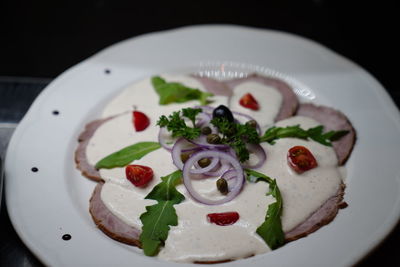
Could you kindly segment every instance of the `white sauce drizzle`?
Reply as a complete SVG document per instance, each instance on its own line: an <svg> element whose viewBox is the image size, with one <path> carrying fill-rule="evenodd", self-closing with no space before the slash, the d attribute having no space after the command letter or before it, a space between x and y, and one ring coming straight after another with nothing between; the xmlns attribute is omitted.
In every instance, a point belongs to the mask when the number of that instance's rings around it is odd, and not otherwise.
<svg viewBox="0 0 400 267"><path fill-rule="evenodd" d="M280 107L282 103L282 96L275 88L251 81L247 82L244 82L240 84L233 89L233 95L230 100L229 103L231 109L248 115L254 118L259 124L262 127L269 125L273 123L275 118L279 112ZM256 111L242 106L239 103L240 99L249 92L256 100L259 104L259 110Z"/></svg>
<svg viewBox="0 0 400 267"><path fill-rule="evenodd" d="M209 206L198 203L191 199L183 185L176 186L178 190L187 197L185 201L175 206L179 222L178 226L171 228L164 247L157 256L161 259L180 262L207 261L215 261L229 259L237 259L266 252L270 250L263 240L254 231L264 220L268 204L276 201L271 197L266 195L268 184L261 182L254 184L246 183L241 193L233 200L220 206ZM337 192L342 178L337 163L336 155L333 149L315 142L289 138L277 140L276 145L262 144L267 153L267 163L257 170L277 180L283 199L283 210L282 221L284 231L290 230L303 221L331 196ZM198 103L173 104L166 106L158 106L158 99L147 79L129 87L113 100L105 109L103 116L120 113L130 109L132 103L138 103L138 109L150 117L152 123L145 131L136 133L132 125L130 111L103 124L92 137L86 151L90 163L94 164L103 157L124 147L142 141L157 141L158 128L155 124L159 116ZM101 192L101 197L106 206L118 217L126 223L139 229L142 225L139 217L145 210L145 206L155 204L154 200L144 200L144 198L160 180L160 178L176 170L169 152L161 148L155 152L150 153L134 163L149 166L154 170L154 180L145 188L137 188L125 179L125 168L103 169L99 172L106 181ZM311 151L317 160L319 166L300 175L293 172L287 164L286 155L289 148L296 145L304 145ZM241 217L233 226L218 226L207 222L207 213L237 211ZM206 196L219 196L215 184L215 179L193 181L194 187ZM315 120L303 117L294 117L277 123L278 127L299 124L306 129L319 124ZM197 81L192 78L181 76L174 78L192 87ZM276 108L263 123L269 124L276 115L280 105L271 103ZM269 101L267 97L259 97L254 94L262 107ZM280 103L281 99L274 98L276 102ZM194 87L202 89L201 84ZM240 90L239 98L243 95Z"/></svg>

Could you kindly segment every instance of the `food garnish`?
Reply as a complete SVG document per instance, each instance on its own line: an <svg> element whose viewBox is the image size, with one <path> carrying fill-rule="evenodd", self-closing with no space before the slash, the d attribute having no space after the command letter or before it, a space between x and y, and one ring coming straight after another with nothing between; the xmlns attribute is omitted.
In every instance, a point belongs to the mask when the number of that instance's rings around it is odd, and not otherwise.
<svg viewBox="0 0 400 267"><path fill-rule="evenodd" d="M102 168L109 169L117 167L124 167L130 163L135 160L141 159L141 158L149 153L158 149L161 147L159 143L155 142L140 142L124 148L105 157L95 164L95 168L100 169Z"/></svg>
<svg viewBox="0 0 400 267"><path fill-rule="evenodd" d="M225 212L221 213L213 213L207 214L207 218L210 223L212 223L216 224L220 226L225 226L234 224L239 218L240 217L238 213L236 212Z"/></svg>
<svg viewBox="0 0 400 267"><path fill-rule="evenodd" d="M132 116L132 120L135 130L139 132L145 130L150 124L150 120L143 112L137 111L136 110L132 112L133 118Z"/></svg>
<svg viewBox="0 0 400 267"><path fill-rule="evenodd" d="M243 95L239 101L239 104L244 107L255 111L259 110L259 105L255 98L254 98L252 94L248 93L244 95Z"/></svg>
<svg viewBox="0 0 400 267"><path fill-rule="evenodd" d="M271 249L275 249L283 245L285 242L284 231L283 233L282 226L281 218L282 212L283 202L280 191L276 182L276 180L269 177L261 173L249 169L245 169L246 177L248 181L253 183L261 181L267 182L269 185L269 192L266 194L273 196L276 200L276 202L269 204L264 222L258 227L256 231L263 239L268 245Z"/></svg>
<svg viewBox="0 0 400 267"><path fill-rule="evenodd" d="M131 183L137 187L145 187L153 178L153 171L150 167L141 165L129 165L125 167L125 171L126 177Z"/></svg>
<svg viewBox="0 0 400 267"><path fill-rule="evenodd" d="M306 147L302 146L294 146L288 150L287 159L289 166L296 172L300 174L304 172L314 168L318 166L318 164L314 156L313 155Z"/></svg>
<svg viewBox="0 0 400 267"><path fill-rule="evenodd" d="M323 126L321 125L305 130L300 127L300 125L295 125L293 126L281 127L277 127L273 126L266 131L263 136L260 137L260 142L267 142L273 145L277 139L290 137L294 138L298 138L306 140L309 138L323 145L332 146L332 141L338 140L350 131L345 130L335 131L330 131L323 134Z"/></svg>
<svg viewBox="0 0 400 267"><path fill-rule="evenodd" d="M154 88L157 93L160 97L159 102L160 105L166 105L172 103L181 103L193 100L198 100L201 105L206 105L208 102L207 98L214 95L213 94L206 92L201 91L198 89L191 88L177 82L167 82L162 78L158 76L154 76L151 80Z"/></svg>
<svg viewBox="0 0 400 267"><path fill-rule="evenodd" d="M146 206L146 212L139 217L143 224L140 239L144 253L148 256L153 256L157 254L160 248L164 243L167 238L170 227L178 225L178 220L174 206L174 205L182 202L185 198L182 194L177 191L175 187L182 181L182 172L179 170L161 178L162 182L156 185L150 193L144 199L152 199L157 201L157 204L150 206Z"/></svg>

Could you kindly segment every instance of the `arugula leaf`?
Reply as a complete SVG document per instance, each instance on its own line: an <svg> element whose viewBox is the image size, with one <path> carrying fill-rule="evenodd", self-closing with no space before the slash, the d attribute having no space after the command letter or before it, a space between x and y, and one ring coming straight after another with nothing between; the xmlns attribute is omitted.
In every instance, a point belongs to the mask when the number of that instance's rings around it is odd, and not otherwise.
<svg viewBox="0 0 400 267"><path fill-rule="evenodd" d="M184 85L180 83L174 82L167 82L162 78L158 76L154 76L151 80L154 88L157 93L160 97L159 104L162 105L166 105L172 103L180 103L187 102L193 100L199 100L201 105L206 105L208 101L207 100L208 97L213 96L213 94L206 92L201 91L198 89L191 88Z"/></svg>
<svg viewBox="0 0 400 267"><path fill-rule="evenodd" d="M140 159L144 156L153 151L161 147L161 145L157 142L140 142L124 148L105 157L95 164L95 168L98 169L104 168L107 169L118 167L123 167L127 165L134 160Z"/></svg>
<svg viewBox="0 0 400 267"><path fill-rule="evenodd" d="M285 241L284 233L282 229L281 214L282 214L283 202L281 194L276 182L276 180L269 177L261 173L249 169L245 169L248 181L253 183L261 181L267 182L269 185L269 191L266 195L272 195L276 200L276 202L269 204L264 222L257 228L256 233L262 237L269 247L273 250L283 245Z"/></svg>
<svg viewBox="0 0 400 267"><path fill-rule="evenodd" d="M167 130L171 132L173 137L183 137L187 139L192 140L200 136L201 130L200 128L194 127L194 128L187 126L185 121L182 117L180 111L176 111L169 115L168 118L164 115L160 117L157 123L160 127L167 127ZM184 116L188 118L195 124L195 118L200 111L201 113L201 109L196 109L188 108L182 110Z"/></svg>
<svg viewBox="0 0 400 267"><path fill-rule="evenodd" d="M331 141L335 141L346 135L349 131L344 130L338 131L330 131L326 133L323 133L323 126L321 125L305 130L300 127L300 125L296 125L292 126L282 127L277 127L273 126L266 131L263 136L260 137L260 142L267 142L273 145L277 139L290 137L303 139L306 140L309 138L321 144L328 146L332 146Z"/></svg>
<svg viewBox="0 0 400 267"><path fill-rule="evenodd" d="M156 185L150 193L144 199L149 199L158 200L157 204L150 206L146 206L146 212L141 215L140 218L143 224L140 239L144 253L148 256L153 256L157 254L160 248L164 243L167 238L170 227L178 225L178 220L176 212L173 205L178 204L186 198L180 193L175 188L177 184L181 183L182 179L182 172L179 170L161 178L162 182Z"/></svg>
<svg viewBox="0 0 400 267"><path fill-rule="evenodd" d="M211 120L211 123L218 128L219 132L223 135L221 143L226 144L230 146L235 150L236 154L241 162L243 162L249 159L249 152L246 146L247 143L258 144L259 142L259 136L255 128L247 124L242 124L238 123L230 122L225 118L221 117L218 117Z"/></svg>

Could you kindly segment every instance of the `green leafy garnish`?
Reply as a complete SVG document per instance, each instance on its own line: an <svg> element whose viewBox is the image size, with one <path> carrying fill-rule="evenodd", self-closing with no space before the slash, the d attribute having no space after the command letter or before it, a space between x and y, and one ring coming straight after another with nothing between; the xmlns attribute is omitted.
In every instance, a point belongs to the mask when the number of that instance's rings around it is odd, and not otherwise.
<svg viewBox="0 0 400 267"><path fill-rule="evenodd" d="M259 136L255 128L248 124L242 124L238 123L230 122L225 118L222 117L211 119L211 123L218 128L219 131L222 136L221 143L228 145L234 149L239 160L243 162L249 159L249 152L246 146L247 143L254 144L259 144Z"/></svg>
<svg viewBox="0 0 400 267"><path fill-rule="evenodd" d="M167 117L163 115L160 117L157 123L160 127L167 127L167 130L171 132L173 137L183 137L187 139L192 140L200 136L201 131L200 128L195 127L195 119L197 114L201 112L201 109L185 108L187 109L182 109L182 117L180 111L176 111ZM193 123L193 127L187 126L185 121L183 117L187 118Z"/></svg>
<svg viewBox="0 0 400 267"><path fill-rule="evenodd" d="M267 142L271 144L275 144L275 140L282 138L292 137L293 138L298 138L306 140L309 138L321 144L328 146L332 146L331 141L335 141L346 135L349 131L344 130L338 131L330 131L323 134L323 126L321 125L305 130L300 127L300 125L293 125L295 126L279 127L272 127L267 130L264 135L260 137L260 142Z"/></svg>
<svg viewBox="0 0 400 267"><path fill-rule="evenodd" d="M198 100L202 106L208 104L207 98L214 95L213 94L206 92L201 91L198 89L191 88L177 82L167 82L162 78L158 76L154 76L151 80L154 88L160 98L159 103L161 105L166 105L172 103L180 103L187 102L193 100Z"/></svg>
<svg viewBox="0 0 400 267"><path fill-rule="evenodd" d="M160 248L166 241L170 227L178 225L178 220L176 212L173 205L178 204L186 198L182 194L177 191L175 187L182 181L182 172L179 170L161 178L162 182L156 185L150 193L144 199L152 199L158 201L157 204L150 206L146 206L146 212L139 217L143 224L140 239L144 253L148 256L153 256L157 254Z"/></svg>
<svg viewBox="0 0 400 267"><path fill-rule="evenodd" d="M140 159L144 156L153 151L161 147L158 142L140 142L124 148L107 156L96 163L95 168L98 169L104 168L107 169L118 167L123 167L127 165L134 160Z"/></svg>
<svg viewBox="0 0 400 267"><path fill-rule="evenodd" d="M283 205L282 197L279 189L277 185L276 180L269 177L261 173L249 169L245 169L248 181L253 183L261 181L267 182L269 185L269 192L266 194L273 196L276 200L276 202L269 204L264 222L257 228L256 233L262 237L269 247L273 250L282 246L285 242L284 231L283 233L282 226L281 217Z"/></svg>

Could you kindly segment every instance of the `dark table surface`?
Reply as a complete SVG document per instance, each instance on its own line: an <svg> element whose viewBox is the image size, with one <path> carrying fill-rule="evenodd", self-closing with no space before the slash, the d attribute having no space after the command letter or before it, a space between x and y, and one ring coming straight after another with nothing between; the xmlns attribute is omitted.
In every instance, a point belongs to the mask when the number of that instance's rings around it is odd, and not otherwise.
<svg viewBox="0 0 400 267"><path fill-rule="evenodd" d="M144 1L140 3L133 1L116 1L96 0L75 2L63 0L57 1L35 1L1 0L0 8L0 156L3 157L4 148L15 126L23 116L38 93L54 78L73 65L114 43L140 34L188 25L213 23L236 24L288 32L312 39L341 54L359 64L379 80L394 100L397 106L400 107L400 89L397 79L398 45L396 17L396 8L387 3L347 1L309 0L288 1L283 0L256 2L248 1L236 3L232 1L197 2L179 1ZM0 216L1 235L0 242L0 266L41 266L40 261L26 248L17 235L10 222L3 197ZM373 266L384 263L388 266L400 266L400 257L398 253L398 243L400 239L400 226L397 226L384 242L357 265L362 266Z"/></svg>

